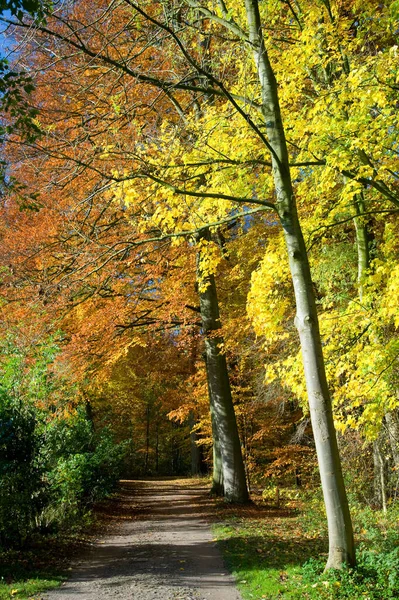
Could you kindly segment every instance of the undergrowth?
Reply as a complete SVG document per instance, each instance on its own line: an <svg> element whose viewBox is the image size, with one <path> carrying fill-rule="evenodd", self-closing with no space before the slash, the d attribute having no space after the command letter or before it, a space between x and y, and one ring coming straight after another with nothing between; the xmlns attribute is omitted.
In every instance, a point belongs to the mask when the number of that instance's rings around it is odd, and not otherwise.
<svg viewBox="0 0 399 600"><path fill-rule="evenodd" d="M37 533L31 536L23 546L18 548L0 548L0 600L42 600L44 592L59 587L67 578L71 570L70 563L78 555L87 551L87 547L91 543L93 535L97 535L104 527L102 514L86 512L82 517L80 522L70 527L68 531L58 531L54 533Z"/></svg>
<svg viewBox="0 0 399 600"><path fill-rule="evenodd" d="M56 588L65 580L68 570L66 563L68 557L65 552L65 548L61 548L59 540L52 539L49 535L38 540L29 547L22 549L4 550L0 549L0 600L8 600L12 598L19 600L27 600L41 598L41 593L47 590Z"/></svg>
<svg viewBox="0 0 399 600"><path fill-rule="evenodd" d="M352 569L346 568L341 571L332 570L323 572L326 563L328 547L323 504L319 494L312 493L311 497L303 498L300 509L292 503L284 508L277 509L270 506L260 510L258 515L230 517L214 526L215 535L223 552L226 563L235 576L244 600L277 600L283 598L289 600L301 599L318 600L386 600L399 597L399 533L398 524L399 508L393 504L388 510L387 514L356 504L351 507L357 545L357 567Z"/></svg>

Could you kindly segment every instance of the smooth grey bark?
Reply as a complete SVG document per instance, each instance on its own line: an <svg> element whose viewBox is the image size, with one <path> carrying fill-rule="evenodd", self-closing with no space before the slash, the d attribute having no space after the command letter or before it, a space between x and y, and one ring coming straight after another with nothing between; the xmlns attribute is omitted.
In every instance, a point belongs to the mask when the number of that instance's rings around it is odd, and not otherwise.
<svg viewBox="0 0 399 600"><path fill-rule="evenodd" d="M230 385L226 359L224 353L220 350L223 344L223 339L220 333L221 326L215 279L213 275L202 276L200 262L200 258L198 253L197 258L197 270L199 289L200 310L205 341L206 364L211 415L214 440L214 458L216 462L213 467L219 470L219 463L221 462L223 481L224 498L230 502L244 503L248 501L248 493L240 442ZM209 230L205 230L198 234L198 238L210 239ZM215 473L217 481L214 477L215 493L220 485L220 473Z"/></svg>
<svg viewBox="0 0 399 600"><path fill-rule="evenodd" d="M382 507L384 513L388 512L387 511L386 496L386 491L385 472L384 463L380 448L380 442L382 438L381 433L379 438L373 442L374 475L374 493L376 501L380 507Z"/></svg>
<svg viewBox="0 0 399 600"><path fill-rule="evenodd" d="M213 449L212 447L213 455L213 461L212 482L211 493L218 496L224 496L223 471L222 457L219 438L213 399L208 382L208 387L210 406L210 411L212 431Z"/></svg>
<svg viewBox="0 0 399 600"><path fill-rule="evenodd" d="M329 537L329 554L326 568L341 568L345 564L354 565L355 559L353 532L333 421L332 408L325 370L314 292L307 253L298 217L289 168L288 153L279 104L276 81L265 46L259 10L258 0L245 0L246 11L250 42L258 73L262 97L262 107L271 157L278 212L284 233L295 296L297 312L295 322L299 334L312 424L316 447L322 487L327 516Z"/></svg>
<svg viewBox="0 0 399 600"><path fill-rule="evenodd" d="M365 212L365 206L363 193L355 196L355 209L356 215L354 219L358 260L358 290L360 302L362 302L364 293L364 286L370 266L369 238L366 221L363 216ZM381 430L378 437L373 443L374 490L374 496L377 504L386 512L386 483L384 462L381 453L380 446L383 442L383 430ZM385 414L385 419L388 425L389 418Z"/></svg>
<svg viewBox="0 0 399 600"><path fill-rule="evenodd" d="M188 421L190 429L190 440L191 462L191 473L193 476L200 475L202 471L202 454L201 449L197 443L198 439L198 435L196 430L194 429L196 422L193 412L191 411L188 418Z"/></svg>
<svg viewBox="0 0 399 600"><path fill-rule="evenodd" d="M363 287L368 270L370 266L370 257L367 227L363 216L365 212L365 208L363 194L358 194L355 198L355 206L356 216L354 220L356 235L356 240L358 259L358 281L359 298L362 303L363 297Z"/></svg>
<svg viewBox="0 0 399 600"><path fill-rule="evenodd" d="M398 412L399 411L396 410L385 413L385 418L391 450L396 473L399 477L399 429Z"/></svg>

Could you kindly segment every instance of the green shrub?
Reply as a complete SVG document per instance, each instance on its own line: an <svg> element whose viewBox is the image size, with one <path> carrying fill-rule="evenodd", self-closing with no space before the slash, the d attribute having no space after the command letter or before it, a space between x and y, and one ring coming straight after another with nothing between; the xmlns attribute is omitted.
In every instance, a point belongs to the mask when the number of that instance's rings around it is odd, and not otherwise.
<svg viewBox="0 0 399 600"><path fill-rule="evenodd" d="M96 436L91 431L91 436L87 438L86 448L79 446L79 451L74 453L70 447L67 452L61 453L53 467L47 475L51 499L41 518L42 526L48 527L73 521L91 504L108 496L114 489L118 480L123 462L124 444L115 444L110 431L106 429Z"/></svg>
<svg viewBox="0 0 399 600"><path fill-rule="evenodd" d="M36 432L36 422L33 410L8 398L3 388L0 393L0 541L2 545L12 543L21 544L35 525L35 519L45 503L44 490L42 479L42 471L37 460L40 441Z"/></svg>
<svg viewBox="0 0 399 600"><path fill-rule="evenodd" d="M345 568L341 571L332 570L324 573L325 559L311 559L302 567L303 584L309 588L316 590L318 597L323 598L352 599L384 600L392 598L399 598L399 551L398 506L392 505L385 516L382 511L376 511L367 506L357 503L352 506L352 514L355 532L362 536L363 540L357 549L357 566L353 568ZM304 522L309 524L312 520L309 516L309 511L313 516L315 522L317 510L311 510L307 505Z"/></svg>
<svg viewBox="0 0 399 600"><path fill-rule="evenodd" d="M303 584L316 588L320 598L332 598L354 600L364 598L371 600L382 600L399 597L399 548L393 549L389 552L378 552L361 546L357 553L357 568L345 568L341 570L330 570L324 573L325 560L310 559L302 568Z"/></svg>
<svg viewBox="0 0 399 600"><path fill-rule="evenodd" d="M83 406L74 407L71 398L77 390L62 379L55 378L48 368L57 352L50 343L36 349L35 360L22 354L8 342L3 349L3 356L0 365L0 545L7 546L20 544L35 530L59 527L77 520L89 505L111 493L118 479L123 459L124 447L114 443L111 431L105 428L100 433L95 432Z"/></svg>

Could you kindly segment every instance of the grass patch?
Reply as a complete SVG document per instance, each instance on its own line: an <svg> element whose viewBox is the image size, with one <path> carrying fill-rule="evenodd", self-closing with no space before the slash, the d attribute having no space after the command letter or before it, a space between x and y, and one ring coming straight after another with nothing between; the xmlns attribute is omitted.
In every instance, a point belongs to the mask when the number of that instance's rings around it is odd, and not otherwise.
<svg viewBox="0 0 399 600"><path fill-rule="evenodd" d="M358 564L356 568L322 573L327 559L328 544L325 532L322 506L317 507L315 501L300 511L292 509L279 510L265 507L258 507L251 510L239 509L234 512L230 510L219 512L220 521L214 525L214 533L222 551L226 564L235 577L244 600L345 600L386 600L399 597L399 549L398 508L392 508L392 514L385 515L367 508L354 510L354 524L358 542L357 558Z"/></svg>
<svg viewBox="0 0 399 600"><path fill-rule="evenodd" d="M19 548L6 549L0 548L0 600L8 600L12 598L19 600L41 600L43 592L59 587L70 575L72 561L80 556L84 556L95 539L105 533L115 517L112 511L112 507L117 501L116 495L97 503L92 510L81 514L79 522L69 524L68 529L45 534L38 533L31 536L26 544Z"/></svg>
<svg viewBox="0 0 399 600"><path fill-rule="evenodd" d="M261 599L274 600L282 598L292 599L299 598L316 598L313 588L308 589L303 582L302 565L312 557L326 554L327 542L323 537L304 537L300 527L300 516L295 512L264 510L258 517L230 517L228 522L216 524L213 530L220 545L226 564L236 578L238 586L244 599Z"/></svg>
<svg viewBox="0 0 399 600"><path fill-rule="evenodd" d="M101 513L101 518L87 516L78 527L70 528L69 532L59 532L45 535L37 534L31 537L29 543L18 549L0 549L0 600L8 600L12 598L19 600L41 600L43 592L59 587L70 575L72 561L77 557L86 553L95 536L102 532L107 524Z"/></svg>
<svg viewBox="0 0 399 600"><path fill-rule="evenodd" d="M12 598L16 598L22 600L34 599L39 600L41 592L59 587L62 581L52 578L48 579L44 578L41 575L30 577L26 574L16 578L16 581L10 584L0 582L0 600L8 600Z"/></svg>
<svg viewBox="0 0 399 600"><path fill-rule="evenodd" d="M55 539L33 541L28 549L0 551L0 600L15 598L20 600L39 599L42 592L59 587L66 578L68 567L62 562L67 560L65 555L59 554L61 546ZM65 559L59 559L62 555Z"/></svg>

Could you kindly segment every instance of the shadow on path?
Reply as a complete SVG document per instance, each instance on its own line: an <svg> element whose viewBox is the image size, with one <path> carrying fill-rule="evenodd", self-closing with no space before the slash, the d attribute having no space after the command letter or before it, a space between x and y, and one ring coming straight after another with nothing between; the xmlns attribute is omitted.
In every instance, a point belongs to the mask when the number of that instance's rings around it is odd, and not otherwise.
<svg viewBox="0 0 399 600"><path fill-rule="evenodd" d="M111 521L116 521L108 535L90 548L88 552L74 568L71 579L58 590L47 594L48 600L76 599L85 600L113 598L145 600L241 600L233 579L228 573L216 544L213 540L208 523L214 512L214 502L209 498L206 487L188 485L183 487L175 485L169 480L122 481L119 495L101 507L101 512Z"/></svg>

